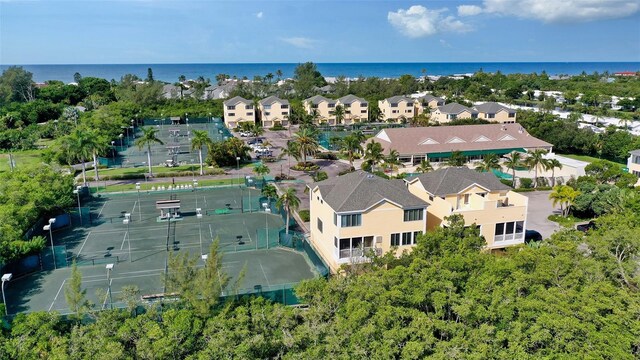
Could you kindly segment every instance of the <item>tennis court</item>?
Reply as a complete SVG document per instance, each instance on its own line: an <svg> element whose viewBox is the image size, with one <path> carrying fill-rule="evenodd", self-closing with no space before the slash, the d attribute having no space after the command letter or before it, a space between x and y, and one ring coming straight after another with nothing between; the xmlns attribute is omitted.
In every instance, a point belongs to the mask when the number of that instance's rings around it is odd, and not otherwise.
<svg viewBox="0 0 640 360"><path fill-rule="evenodd" d="M83 276L83 286L87 291L87 298L98 308L109 306L123 306L120 296L125 286L134 285L139 288L142 300L165 292L163 279L169 254L186 252L199 259L198 266L204 266L201 254L207 254L214 239L218 239L220 250L223 254L223 270L234 280L244 270L245 275L239 287L240 294L291 286L300 281L318 276L320 272L307 253L279 246L279 235L285 224L280 214L271 211L268 200L260 195L258 190L240 187L210 189L190 189L167 191L148 191L102 196L85 205L90 208L91 217L86 216L82 225L58 231L53 234L55 246L66 246L68 263L76 261ZM42 271L13 281L6 291L10 314L22 311L53 310L64 313L68 312L63 290L70 280L71 267L62 267L55 270ZM107 264L114 264L107 283ZM110 282L112 301L105 297ZM226 289L224 295L230 295L230 289Z"/></svg>

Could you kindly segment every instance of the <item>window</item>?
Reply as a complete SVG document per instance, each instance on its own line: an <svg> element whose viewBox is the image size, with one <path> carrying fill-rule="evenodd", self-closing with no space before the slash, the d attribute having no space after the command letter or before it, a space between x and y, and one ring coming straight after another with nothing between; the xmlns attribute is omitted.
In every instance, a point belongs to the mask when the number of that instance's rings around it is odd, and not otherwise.
<svg viewBox="0 0 640 360"><path fill-rule="evenodd" d="M264 109L266 110L270 110L271 109L271 105L264 105Z"/></svg>
<svg viewBox="0 0 640 360"><path fill-rule="evenodd" d="M447 116L447 120L448 119L454 120L457 119L457 115L455 114L448 114Z"/></svg>
<svg viewBox="0 0 640 360"><path fill-rule="evenodd" d="M435 198L431 195L429 195L429 201L433 201L434 199Z"/></svg>
<svg viewBox="0 0 640 360"><path fill-rule="evenodd" d="M389 106L394 107L398 107L398 104L396 103L391 103L391 105Z"/></svg>
<svg viewBox="0 0 640 360"><path fill-rule="evenodd" d="M495 227L495 234L494 241L498 242L503 241L507 241L520 240L524 238L524 221L514 221L516 222L497 223Z"/></svg>
<svg viewBox="0 0 640 360"><path fill-rule="evenodd" d="M411 102L409 103L407 103L408 108L409 107L412 107L413 105L413 103Z"/></svg>
<svg viewBox="0 0 640 360"><path fill-rule="evenodd" d="M470 198L470 194L464 194L464 203L465 205L469 205Z"/></svg>
<svg viewBox="0 0 640 360"><path fill-rule="evenodd" d="M395 233L391 234L391 246L400 246L400 234L398 233Z"/></svg>
<svg viewBox="0 0 640 360"><path fill-rule="evenodd" d="M351 107L351 104L344 104L344 108L347 109Z"/></svg>
<svg viewBox="0 0 640 360"><path fill-rule="evenodd" d="M313 104L311 107L314 109L317 109L318 107L318 105L317 104Z"/></svg>
<svg viewBox="0 0 640 360"><path fill-rule="evenodd" d="M351 227L360 226L361 224L361 214L351 214L347 215L342 215L341 218L341 227Z"/></svg>
<svg viewBox="0 0 640 360"><path fill-rule="evenodd" d="M270 112L266 112L264 113L266 116L270 115Z"/></svg>
<svg viewBox="0 0 640 360"><path fill-rule="evenodd" d="M361 103L360 107L366 108L368 105L367 103Z"/></svg>
<svg viewBox="0 0 640 360"><path fill-rule="evenodd" d="M318 229L322 234L323 230L323 225L322 220L318 218L317 221L317 227Z"/></svg>
<svg viewBox="0 0 640 360"><path fill-rule="evenodd" d="M249 110L253 109L253 105L245 105L245 110Z"/></svg>
<svg viewBox="0 0 640 360"><path fill-rule="evenodd" d="M411 245L412 243L412 233L410 232L405 232L403 233L402 234L402 245Z"/></svg>
<svg viewBox="0 0 640 360"><path fill-rule="evenodd" d="M231 106L227 106L227 110L235 110L235 106L233 105L229 105Z"/></svg>
<svg viewBox="0 0 640 360"><path fill-rule="evenodd" d="M515 118L516 115L517 114L512 112L508 114L508 117L511 118Z"/></svg>
<svg viewBox="0 0 640 360"><path fill-rule="evenodd" d="M410 210L404 210L404 220L405 222L410 221L414 221L423 220L423 210L421 209L412 209Z"/></svg>
<svg viewBox="0 0 640 360"><path fill-rule="evenodd" d="M288 109L289 107L289 105L283 104L285 105L281 105L281 109Z"/></svg>
<svg viewBox="0 0 640 360"><path fill-rule="evenodd" d="M334 237L334 247L337 248L338 248L338 241L337 237Z"/></svg>
<svg viewBox="0 0 640 360"><path fill-rule="evenodd" d="M247 112L247 114L246 112L247 116L252 116L253 114L253 112Z"/></svg>
<svg viewBox="0 0 640 360"><path fill-rule="evenodd" d="M491 113L486 115L488 116L487 117L491 119L495 118L495 114Z"/></svg>
<svg viewBox="0 0 640 360"><path fill-rule="evenodd" d="M367 112L367 110L361 110L362 115L363 114L366 114Z"/></svg>
<svg viewBox="0 0 640 360"><path fill-rule="evenodd" d="M288 115L288 112L284 111L286 112L281 112L281 115Z"/></svg>
<svg viewBox="0 0 640 360"><path fill-rule="evenodd" d="M395 114L399 112L399 110L392 110L392 113Z"/></svg>
<svg viewBox="0 0 640 360"><path fill-rule="evenodd" d="M471 118L474 119L475 119L479 116L476 114L471 114Z"/></svg>
<svg viewBox="0 0 640 360"><path fill-rule="evenodd" d="M235 113L228 113L228 116L231 117L235 116Z"/></svg>
<svg viewBox="0 0 640 360"><path fill-rule="evenodd" d="M415 231L413 234L413 244L416 244L417 242L417 237L422 234L422 231Z"/></svg>
<svg viewBox="0 0 640 360"><path fill-rule="evenodd" d="M328 108L335 108L335 104L328 104Z"/></svg>
<svg viewBox="0 0 640 360"><path fill-rule="evenodd" d="M406 109L405 112L408 113L412 113L412 109Z"/></svg>

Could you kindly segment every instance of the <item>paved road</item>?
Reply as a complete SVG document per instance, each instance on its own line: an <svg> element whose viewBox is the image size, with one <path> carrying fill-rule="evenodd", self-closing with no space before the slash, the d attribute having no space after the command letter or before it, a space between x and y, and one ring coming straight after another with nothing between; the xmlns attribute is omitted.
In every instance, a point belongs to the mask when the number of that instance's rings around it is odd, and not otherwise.
<svg viewBox="0 0 640 360"><path fill-rule="evenodd" d="M551 236L551 235L560 228L557 223L548 220L548 216L554 214L559 214L560 212L559 208L554 207L548 197L551 191L537 191L533 192L521 193L529 198L528 207L527 222L526 224L527 230L537 230L545 239Z"/></svg>

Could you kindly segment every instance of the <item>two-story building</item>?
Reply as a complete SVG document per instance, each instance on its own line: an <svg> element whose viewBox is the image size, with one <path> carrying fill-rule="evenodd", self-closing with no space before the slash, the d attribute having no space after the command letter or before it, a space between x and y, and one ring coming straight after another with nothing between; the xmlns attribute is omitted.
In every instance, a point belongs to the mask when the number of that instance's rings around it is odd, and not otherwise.
<svg viewBox="0 0 640 360"><path fill-rule="evenodd" d="M439 97L434 96L429 94L415 99L415 109L417 115L424 113L429 113L434 110L441 106L445 106L445 100Z"/></svg>
<svg viewBox="0 0 640 360"><path fill-rule="evenodd" d="M404 96L395 96L378 101L378 105L384 120L391 120L399 123L407 121L415 116L415 110L414 106L415 100Z"/></svg>
<svg viewBox="0 0 640 360"><path fill-rule="evenodd" d="M366 255L370 251L380 254L384 253L395 247L399 253L412 247L416 242L417 236L427 230L427 202L410 193L402 180L396 179L389 180L361 171L355 172L310 184L310 219L311 223L310 240L315 249L335 273L341 265L366 261Z"/></svg>
<svg viewBox="0 0 640 360"><path fill-rule="evenodd" d="M269 128L276 126L289 127L290 107L288 100L284 100L274 96L270 96L259 101L259 117L262 122L262 127Z"/></svg>
<svg viewBox="0 0 640 360"><path fill-rule="evenodd" d="M475 110L462 105L457 103L450 103L439 107L432 112L431 119L441 124L450 122L459 119L474 119L478 117L478 112Z"/></svg>
<svg viewBox="0 0 640 360"><path fill-rule="evenodd" d="M478 115L476 118L492 122L507 123L516 123L516 110L507 107L495 102L487 102L473 107L473 110L477 111Z"/></svg>
<svg viewBox="0 0 640 360"><path fill-rule="evenodd" d="M317 95L304 100L303 103L304 108L307 114L311 115L315 118L313 120L316 125L326 123L330 125L336 125L335 108L337 103L336 100L330 99L320 95Z"/></svg>
<svg viewBox="0 0 640 360"><path fill-rule="evenodd" d="M238 127L241 123L246 122L255 123L255 118L256 116L253 101L237 96L223 102L224 114L224 122L228 129L232 129Z"/></svg>
<svg viewBox="0 0 640 360"><path fill-rule="evenodd" d="M428 230L447 225L445 218L455 214L462 215L466 225L476 224L480 230L480 234L485 238L488 249L497 249L524 243L528 202L528 198L511 190L511 188L501 183L496 176L491 173L483 173L464 167L452 167L438 170L407 179L407 187L410 192L428 203L426 225Z"/></svg>
<svg viewBox="0 0 640 360"><path fill-rule="evenodd" d="M342 106L344 110L344 115L343 124L348 125L368 120L368 102L364 99L351 94L342 97L337 100L337 105Z"/></svg>
<svg viewBox="0 0 640 360"><path fill-rule="evenodd" d="M630 151L630 155L628 159L627 166L629 172L639 177L639 179L635 185L636 187L640 187L640 149L636 150Z"/></svg>

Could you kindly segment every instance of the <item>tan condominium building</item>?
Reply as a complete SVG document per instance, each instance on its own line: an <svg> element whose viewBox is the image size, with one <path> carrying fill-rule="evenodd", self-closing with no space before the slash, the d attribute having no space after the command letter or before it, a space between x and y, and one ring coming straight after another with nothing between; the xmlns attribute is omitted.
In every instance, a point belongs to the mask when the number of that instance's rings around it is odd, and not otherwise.
<svg viewBox="0 0 640 360"><path fill-rule="evenodd" d="M457 103L450 103L439 107L432 111L431 120L442 124L445 123L460 119L474 119L478 117L478 112L475 110L462 105Z"/></svg>
<svg viewBox="0 0 640 360"><path fill-rule="evenodd" d="M476 118L492 122L507 123L516 123L516 110L507 107L495 102L487 102L473 107L473 110L477 111L478 115Z"/></svg>
<svg viewBox="0 0 640 360"><path fill-rule="evenodd" d="M343 108L344 112L342 123L348 125L368 120L368 102L364 99L350 94L337 99L337 102L336 106L340 106Z"/></svg>
<svg viewBox="0 0 640 360"><path fill-rule="evenodd" d="M408 120L413 118L415 114L415 100L414 99L402 96L395 96L378 101L378 105L384 120L389 121L394 121L399 123L408 121Z"/></svg>
<svg viewBox="0 0 640 360"><path fill-rule="evenodd" d="M276 126L289 127L290 107L288 100L284 100L274 96L270 96L259 101L259 116L263 127L268 128Z"/></svg>
<svg viewBox="0 0 640 360"><path fill-rule="evenodd" d="M373 252L380 255L394 248L398 254L414 245L418 235L426 231L427 202L409 192L403 180L396 179L388 180L360 171L347 174L308 185L310 190L311 244L329 266L336 273L341 265L367 261L367 254Z"/></svg>
<svg viewBox="0 0 640 360"><path fill-rule="evenodd" d="M629 173L631 173L639 177L639 179L636 184L635 186L639 187L640 185L640 149L636 150L634 150L630 152L630 156L628 159L627 166Z"/></svg>
<svg viewBox="0 0 640 360"><path fill-rule="evenodd" d="M320 95L317 95L304 100L303 105L305 110L307 114L311 115L315 118L313 120L316 125L323 124L336 125L335 108L337 104L336 100L330 99Z"/></svg>
<svg viewBox="0 0 640 360"><path fill-rule="evenodd" d="M245 122L255 123L255 109L252 101L237 96L223 102L224 112L224 123L228 128L233 129L241 125L239 124Z"/></svg>
<svg viewBox="0 0 640 360"><path fill-rule="evenodd" d="M427 231L437 227L447 225L446 217L456 214L462 215L466 225L476 224L486 241L488 249L497 249L524 243L528 202L528 198L511 190L511 188L501 183L496 176L491 173L483 173L464 167L450 167L419 175L406 180L408 189L413 194L419 197L429 204L427 211Z"/></svg>
<svg viewBox="0 0 640 360"><path fill-rule="evenodd" d="M429 94L415 99L416 116L423 113L429 113L433 110L445 105L445 100L439 97L434 96Z"/></svg>

